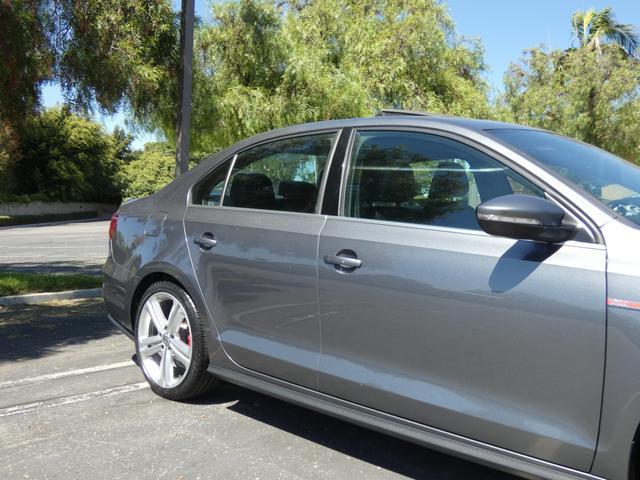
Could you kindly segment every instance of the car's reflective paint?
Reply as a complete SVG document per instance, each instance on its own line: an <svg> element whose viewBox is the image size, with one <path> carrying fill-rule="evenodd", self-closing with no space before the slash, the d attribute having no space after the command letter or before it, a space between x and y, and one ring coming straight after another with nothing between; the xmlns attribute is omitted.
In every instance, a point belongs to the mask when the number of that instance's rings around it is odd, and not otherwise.
<svg viewBox="0 0 640 480"><path fill-rule="evenodd" d="M105 269L105 300L110 316L131 333L133 308L145 285L160 275L171 277L188 291L209 322L210 370L226 379L511 471L551 478L594 478L627 479L632 444L640 419L640 312L628 307L639 301L640 231L557 177L484 133L494 123L433 116L345 120L292 127L250 138L215 155L153 196L123 205ZM189 206L189 190L202 176L243 149L264 141L307 132L335 130L374 127L429 131L472 143L532 179L579 221L591 241L571 241L559 246L491 237L481 232L343 218L335 211L326 215L277 212L221 207ZM322 259L343 249L356 251L363 267L344 273ZM219 244L209 251L201 250L193 240L211 231ZM343 163L341 154L331 161Z"/></svg>

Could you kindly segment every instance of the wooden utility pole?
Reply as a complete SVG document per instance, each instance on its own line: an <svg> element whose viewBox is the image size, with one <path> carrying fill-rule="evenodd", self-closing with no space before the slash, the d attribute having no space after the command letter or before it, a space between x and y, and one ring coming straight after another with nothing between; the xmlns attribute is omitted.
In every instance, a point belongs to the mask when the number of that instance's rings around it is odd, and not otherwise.
<svg viewBox="0 0 640 480"><path fill-rule="evenodd" d="M180 46L179 99L176 126L176 177L189 171L189 149L192 91L192 70L193 54L194 32L195 0L182 0L181 13Z"/></svg>

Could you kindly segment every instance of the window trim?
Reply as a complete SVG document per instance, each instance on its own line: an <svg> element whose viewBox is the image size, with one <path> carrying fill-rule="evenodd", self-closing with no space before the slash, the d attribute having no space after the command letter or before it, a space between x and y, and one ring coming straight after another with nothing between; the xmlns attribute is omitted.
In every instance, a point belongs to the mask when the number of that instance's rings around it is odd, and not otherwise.
<svg viewBox="0 0 640 480"><path fill-rule="evenodd" d="M230 178L237 159L238 158L238 154L236 153L231 160L229 167L229 168L226 175L220 202L220 207L224 207L224 201Z"/></svg>
<svg viewBox="0 0 640 480"><path fill-rule="evenodd" d="M222 161L217 163L213 168L209 169L206 173L202 175L193 183L189 189L187 197L187 208L193 207L210 208L221 208L226 190L228 179L229 181L229 176L237 155L235 153L234 155L227 157ZM222 195L220 201L220 205L206 205L194 203L194 191L199 184L207 179L209 176L226 167L227 169L224 181Z"/></svg>
<svg viewBox="0 0 640 480"><path fill-rule="evenodd" d="M542 190L545 196L570 212L584 227L591 241L570 241L581 244L604 244L604 240L599 229L586 213L564 198L558 191L514 161L490 148L465 136L448 131L429 127L420 127L389 125L377 125L362 127L353 127L346 152L341 179L339 202L337 216L342 218L356 220L369 220L345 215L346 191L349 173L353 159L352 155L356 137L359 132L387 132L391 131L421 133L455 141L486 155L523 177ZM445 228L452 231L469 233L478 231L476 230L454 227L446 227L371 219L371 221L383 223L411 225L431 229L441 229Z"/></svg>
<svg viewBox="0 0 640 480"><path fill-rule="evenodd" d="M325 128L316 130L309 130L292 134L277 135L270 138L264 139L233 151L226 157L199 177L189 188L187 202L187 208L195 207L198 208L217 208L236 209L240 211L263 211L290 214L319 215L322 210L322 204L324 200L324 194L328 180L329 173L337 147L345 128ZM318 191L318 195L314 212L301 212L283 211L229 206L224 207L224 200L233 169L237 159L240 155L251 149L267 144L299 137L313 136L333 133L337 136L327 157L325 169ZM229 165L225 180L220 205L202 205L193 203L193 192L195 187L208 176L223 166L229 161Z"/></svg>

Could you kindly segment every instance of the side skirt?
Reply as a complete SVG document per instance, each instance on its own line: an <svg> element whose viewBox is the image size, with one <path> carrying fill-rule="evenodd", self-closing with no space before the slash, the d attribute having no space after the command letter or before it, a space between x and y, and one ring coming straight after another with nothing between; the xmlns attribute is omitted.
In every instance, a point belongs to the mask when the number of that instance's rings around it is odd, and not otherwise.
<svg viewBox="0 0 640 480"><path fill-rule="evenodd" d="M596 476L497 447L381 412L286 382L229 363L231 368L209 365L209 372L230 383L266 394L362 426L447 453L527 478L541 478L553 480L603 480Z"/></svg>

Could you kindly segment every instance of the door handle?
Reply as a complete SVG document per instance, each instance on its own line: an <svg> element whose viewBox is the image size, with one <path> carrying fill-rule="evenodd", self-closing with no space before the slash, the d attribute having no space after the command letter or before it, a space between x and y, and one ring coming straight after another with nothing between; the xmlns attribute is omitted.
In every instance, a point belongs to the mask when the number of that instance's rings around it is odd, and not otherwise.
<svg viewBox="0 0 640 480"><path fill-rule="evenodd" d="M353 269L358 268L362 266L362 262L360 259L346 256L339 255L344 252L338 252L338 255L325 255L324 258L325 263L334 265L341 268L348 269Z"/></svg>
<svg viewBox="0 0 640 480"><path fill-rule="evenodd" d="M217 240L215 240L214 235L209 232L204 232L201 236L194 239L194 243L200 246L201 249L205 250L209 250L217 245Z"/></svg>

